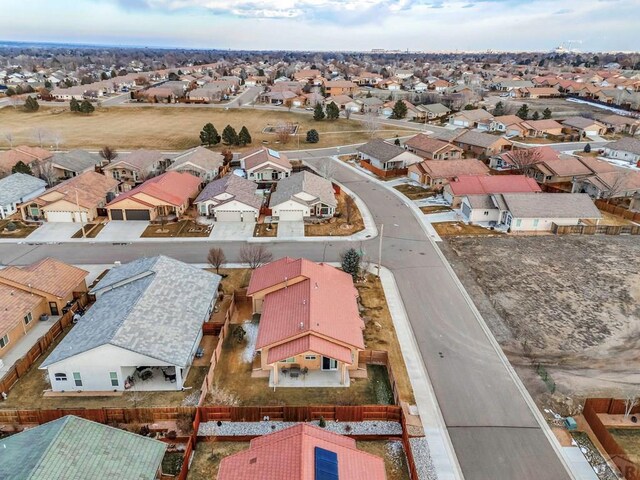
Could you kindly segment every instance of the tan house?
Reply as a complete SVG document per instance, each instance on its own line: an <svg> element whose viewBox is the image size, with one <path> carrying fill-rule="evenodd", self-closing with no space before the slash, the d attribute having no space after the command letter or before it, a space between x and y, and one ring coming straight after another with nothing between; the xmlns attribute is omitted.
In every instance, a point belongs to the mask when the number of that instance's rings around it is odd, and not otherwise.
<svg viewBox="0 0 640 480"><path fill-rule="evenodd" d="M51 258L47 258L29 266L21 267L11 266L0 270L0 303L2 310L0 317L0 358L22 337L30 331L42 315L48 315L57 316L62 314L62 309L79 294L87 291L85 279L89 272Z"/></svg>
<svg viewBox="0 0 640 480"><path fill-rule="evenodd" d="M260 370L270 375L269 386L350 386L349 372L357 370L359 354L364 348L363 332L364 324L359 314L357 301L358 295L350 275L324 263L317 263L304 259L294 259L286 257L258 268L253 272L246 295L251 296L254 313L260 314L259 326L256 349L260 356Z"/></svg>
<svg viewBox="0 0 640 480"><path fill-rule="evenodd" d="M442 140L430 137L424 134L419 134L405 142L405 147L410 151L426 159L435 160L439 160L458 159L462 158L463 151L462 149Z"/></svg>
<svg viewBox="0 0 640 480"><path fill-rule="evenodd" d="M489 169L484 163L477 159L457 159L455 160L427 160L409 167L408 172L409 178L427 187L437 187L445 185L450 181L458 177L465 175L489 175Z"/></svg>
<svg viewBox="0 0 640 480"><path fill-rule="evenodd" d="M114 160L103 168L105 175L110 176L120 182L119 191L126 191L140 184L152 176L165 171L171 162L162 152L153 150L138 149L127 154L121 154Z"/></svg>
<svg viewBox="0 0 640 480"><path fill-rule="evenodd" d="M466 152L469 152L475 156L480 157L489 157L511 149L512 143L507 139L486 133L475 131L467 131L456 137L453 143L457 146L461 148Z"/></svg>
<svg viewBox="0 0 640 480"><path fill-rule="evenodd" d="M39 165L40 165L46 160L51 158L53 153L47 150L38 147L22 146L18 146L6 151L0 152L0 173L9 174L14 166L19 162L21 162L30 167L35 174L37 174Z"/></svg>
<svg viewBox="0 0 640 480"><path fill-rule="evenodd" d="M344 80L336 80L332 81L325 81L324 83L325 95L329 97L340 95L346 95L351 96L355 94L358 90L358 86L354 83L350 81Z"/></svg>

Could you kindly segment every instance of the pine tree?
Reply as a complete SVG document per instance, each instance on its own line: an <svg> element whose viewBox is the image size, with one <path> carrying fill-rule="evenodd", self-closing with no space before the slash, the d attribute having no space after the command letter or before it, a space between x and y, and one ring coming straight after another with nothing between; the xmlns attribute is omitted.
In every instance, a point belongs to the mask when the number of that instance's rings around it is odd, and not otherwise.
<svg viewBox="0 0 640 480"><path fill-rule="evenodd" d="M313 117L315 121L320 121L324 119L325 118L325 114L321 104L320 103L316 103L314 110L314 112Z"/></svg>
<svg viewBox="0 0 640 480"><path fill-rule="evenodd" d="M251 143L252 139L248 130L245 125L243 126L240 131L238 135L239 144L243 146Z"/></svg>
<svg viewBox="0 0 640 480"><path fill-rule="evenodd" d="M223 142L227 145L238 145L239 142L238 135L233 127L228 124L224 129L222 134L222 138Z"/></svg>
<svg viewBox="0 0 640 480"><path fill-rule="evenodd" d="M220 137L217 131L212 123L207 123L203 128L200 134L200 140L203 145L211 146L220 143Z"/></svg>
<svg viewBox="0 0 640 480"><path fill-rule="evenodd" d="M84 100L80 105L80 112L81 112L85 114L90 114L94 112L95 108L88 100Z"/></svg>
<svg viewBox="0 0 640 480"><path fill-rule="evenodd" d="M519 109L516 114L518 117L524 120L527 120L529 115L529 111L528 106L527 104L523 104Z"/></svg>
<svg viewBox="0 0 640 480"><path fill-rule="evenodd" d="M80 112L80 103L74 98L72 98L70 102L70 111L73 112Z"/></svg>
<svg viewBox="0 0 640 480"><path fill-rule="evenodd" d="M497 116L501 116L505 115L505 111L503 102L502 101L498 101L493 112L493 115L497 117Z"/></svg>
<svg viewBox="0 0 640 480"><path fill-rule="evenodd" d="M540 117L539 112L537 111L535 111L532 116L532 120L538 120Z"/></svg>
<svg viewBox="0 0 640 480"><path fill-rule="evenodd" d="M30 175L33 175L31 168L22 161L18 161L12 168L11 172L14 173L22 173Z"/></svg>
<svg viewBox="0 0 640 480"><path fill-rule="evenodd" d="M406 105L403 100L397 100L393 108L391 118L396 119L400 119L404 118L407 114L408 109Z"/></svg>
<svg viewBox="0 0 640 480"><path fill-rule="evenodd" d="M39 105L37 101L34 97L30 96L26 99L24 106L24 109L29 112L34 112L38 111L39 107Z"/></svg>
<svg viewBox="0 0 640 480"><path fill-rule="evenodd" d="M552 113L550 109L549 108L545 108L545 109L543 112L543 119L550 119L552 115Z"/></svg>
<svg viewBox="0 0 640 480"><path fill-rule="evenodd" d="M397 136L394 141L394 144L397 146L401 146L401 143L399 138Z"/></svg>
<svg viewBox="0 0 640 480"><path fill-rule="evenodd" d="M306 137L306 142L309 143L318 143L319 141L319 135L317 131L318 130L312 129L307 132Z"/></svg>
<svg viewBox="0 0 640 480"><path fill-rule="evenodd" d="M333 101L326 106L326 118L329 120L334 120L339 118L340 109L339 108Z"/></svg>
<svg viewBox="0 0 640 480"><path fill-rule="evenodd" d="M353 248L349 248L342 256L342 268L344 272L348 273L352 276L355 281L359 273L360 269L360 263L361 259L359 253Z"/></svg>

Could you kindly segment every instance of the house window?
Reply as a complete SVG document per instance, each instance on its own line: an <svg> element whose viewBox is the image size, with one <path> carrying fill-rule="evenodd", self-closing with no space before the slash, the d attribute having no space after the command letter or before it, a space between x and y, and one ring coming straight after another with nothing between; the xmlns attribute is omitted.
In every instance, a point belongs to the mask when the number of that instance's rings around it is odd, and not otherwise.
<svg viewBox="0 0 640 480"><path fill-rule="evenodd" d="M28 325L32 320L32 313L30 312L25 316L24 317L24 321L25 325Z"/></svg>
<svg viewBox="0 0 640 480"><path fill-rule="evenodd" d="M54 376L55 381L67 381L67 377L66 373L55 373Z"/></svg>
<svg viewBox="0 0 640 480"><path fill-rule="evenodd" d="M9 338L8 333L1 338L0 339L0 348L4 348L9 342Z"/></svg>
<svg viewBox="0 0 640 480"><path fill-rule="evenodd" d="M521 225L521 219L516 219L515 227L516 225L516 227L520 227Z"/></svg>
<svg viewBox="0 0 640 480"><path fill-rule="evenodd" d="M533 222L533 226L536 227L537 227L539 223L539 219L534 219Z"/></svg>
<svg viewBox="0 0 640 480"><path fill-rule="evenodd" d="M484 211L484 215L487 216L489 215L489 212L488 211Z"/></svg>
<svg viewBox="0 0 640 480"><path fill-rule="evenodd" d="M73 372L73 377L75 385L75 386L80 387L83 385L80 373L78 372Z"/></svg>
<svg viewBox="0 0 640 480"><path fill-rule="evenodd" d="M39 216L39 209L36 205L32 205L29 207L30 215L33 217Z"/></svg>
<svg viewBox="0 0 640 480"><path fill-rule="evenodd" d="M117 372L110 372L109 376L110 374L111 385L115 387L119 386L119 382Z"/></svg>
<svg viewBox="0 0 640 480"><path fill-rule="evenodd" d="M282 361L281 363L295 363L295 357L292 357L288 358Z"/></svg>
<svg viewBox="0 0 640 480"><path fill-rule="evenodd" d="M305 358L305 360L316 360L317 357L314 355L307 355L303 358Z"/></svg>

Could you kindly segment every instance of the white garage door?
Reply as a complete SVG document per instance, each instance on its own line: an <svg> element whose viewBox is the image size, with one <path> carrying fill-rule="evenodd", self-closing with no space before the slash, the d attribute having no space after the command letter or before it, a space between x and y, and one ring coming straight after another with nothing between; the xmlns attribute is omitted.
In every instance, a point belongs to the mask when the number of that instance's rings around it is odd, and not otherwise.
<svg viewBox="0 0 640 480"><path fill-rule="evenodd" d="M303 210L279 210L279 221L303 221Z"/></svg>
<svg viewBox="0 0 640 480"><path fill-rule="evenodd" d="M418 173L414 172L409 172L409 177L412 181L413 180L417 182L420 182L420 176Z"/></svg>
<svg viewBox="0 0 640 480"><path fill-rule="evenodd" d="M73 222L72 212L56 211L50 211L46 213L46 217L47 221L52 222Z"/></svg>
<svg viewBox="0 0 640 480"><path fill-rule="evenodd" d="M242 221L242 216L240 211L216 211L216 217L217 221L226 222L238 222Z"/></svg>

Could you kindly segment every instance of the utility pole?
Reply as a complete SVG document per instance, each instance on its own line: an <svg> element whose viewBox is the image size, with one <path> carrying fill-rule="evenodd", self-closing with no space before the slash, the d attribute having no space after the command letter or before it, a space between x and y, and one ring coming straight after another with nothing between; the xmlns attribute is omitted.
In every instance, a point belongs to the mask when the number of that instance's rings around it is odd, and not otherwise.
<svg viewBox="0 0 640 480"><path fill-rule="evenodd" d="M81 224L82 235L83 239L86 239L86 235L85 231L84 222L82 218L82 213L80 210L78 195L78 191L76 187L75 192L76 205Z"/></svg>
<svg viewBox="0 0 640 480"><path fill-rule="evenodd" d="M378 264L378 277L380 277L381 266L382 252L383 233L384 231L384 224L381 224L380 228L379 241L379 248L378 255L379 253Z"/></svg>

